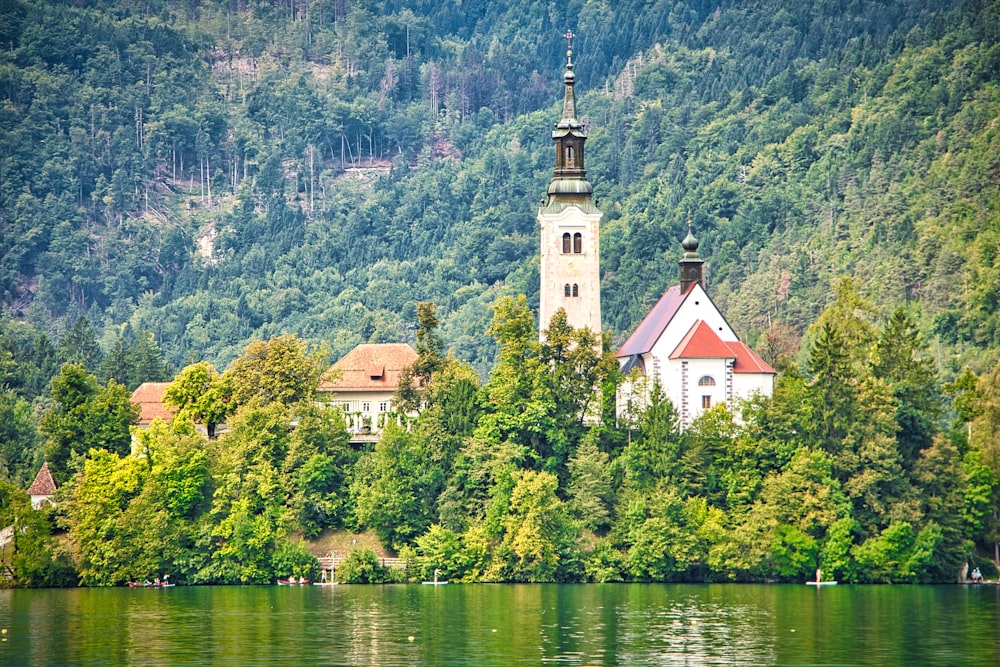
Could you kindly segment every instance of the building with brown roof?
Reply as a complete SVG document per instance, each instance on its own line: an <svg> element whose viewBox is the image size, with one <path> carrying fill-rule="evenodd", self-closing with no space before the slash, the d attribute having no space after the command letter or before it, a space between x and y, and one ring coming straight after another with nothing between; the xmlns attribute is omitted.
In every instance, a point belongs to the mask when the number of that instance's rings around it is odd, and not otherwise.
<svg viewBox="0 0 1000 667"><path fill-rule="evenodd" d="M140 428L148 428L154 419L158 418L166 422L170 422L175 414L175 409L164 405L163 401L165 392L170 382L144 382L131 395L131 402L139 406L140 412L137 424Z"/></svg>
<svg viewBox="0 0 1000 667"><path fill-rule="evenodd" d="M341 408L344 412L353 442L364 442L376 440L387 419L396 412L393 403L393 397L397 389L403 370L413 364L419 356L409 345L401 343L386 344L361 344L335 363L322 377L317 388L318 400Z"/></svg>
<svg viewBox="0 0 1000 667"><path fill-rule="evenodd" d="M53 478L46 461L40 469L35 478L28 491L33 509L40 509L46 504L55 506L52 496L57 491L57 486Z"/></svg>

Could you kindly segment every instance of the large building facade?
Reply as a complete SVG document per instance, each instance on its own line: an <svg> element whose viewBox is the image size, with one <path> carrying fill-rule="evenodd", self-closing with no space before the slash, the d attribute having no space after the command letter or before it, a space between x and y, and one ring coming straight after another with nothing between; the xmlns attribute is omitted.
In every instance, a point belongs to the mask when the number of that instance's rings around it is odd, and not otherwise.
<svg viewBox="0 0 1000 667"><path fill-rule="evenodd" d="M599 257L599 223L602 215L593 202L593 188L586 178L584 151L586 136L584 125L577 117L574 88L575 84L571 51L568 51L564 81L564 98L562 116L552 133L555 149L555 170L547 192L546 204L537 211L541 231L539 329L542 339L554 313L561 307L566 311L568 323L575 328L587 328L598 334L601 329Z"/></svg>

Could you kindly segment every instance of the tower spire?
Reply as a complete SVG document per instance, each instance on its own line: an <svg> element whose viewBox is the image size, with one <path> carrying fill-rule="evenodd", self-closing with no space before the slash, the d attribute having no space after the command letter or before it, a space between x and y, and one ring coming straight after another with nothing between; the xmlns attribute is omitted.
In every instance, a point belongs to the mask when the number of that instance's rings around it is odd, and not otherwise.
<svg viewBox="0 0 1000 667"><path fill-rule="evenodd" d="M558 126L559 127L579 124L576 118L576 109L574 88L575 84L575 75L573 72L572 53L572 39L576 36L570 29L563 35L567 40L567 59L566 70L564 74L564 97L562 118Z"/></svg>
<svg viewBox="0 0 1000 667"><path fill-rule="evenodd" d="M679 264L680 268L680 285L681 293L685 295L693 283L700 283L704 288L703 277L703 261L698 254L699 242L692 232L692 224L689 216L688 221L688 232L681 244L685 251Z"/></svg>
<svg viewBox="0 0 1000 667"><path fill-rule="evenodd" d="M548 206L560 203L589 203L593 190L591 184L587 181L584 159L584 144L587 137L582 123L577 117L575 94L575 75L573 71L572 53L572 39L576 36L570 29L563 35L567 40L567 60L564 75L564 94L562 114L552 133L556 151L556 162L553 178L548 189Z"/></svg>

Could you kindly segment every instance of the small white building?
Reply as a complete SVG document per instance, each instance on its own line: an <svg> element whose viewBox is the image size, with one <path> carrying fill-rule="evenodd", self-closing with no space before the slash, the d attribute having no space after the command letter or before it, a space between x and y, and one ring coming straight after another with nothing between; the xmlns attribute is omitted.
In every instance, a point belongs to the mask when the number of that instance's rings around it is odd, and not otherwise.
<svg viewBox="0 0 1000 667"><path fill-rule="evenodd" d="M58 488L45 461L36 476L28 491L33 509L37 510L46 505L55 506L55 503L52 498Z"/></svg>
<svg viewBox="0 0 1000 667"><path fill-rule="evenodd" d="M335 363L322 377L317 388L318 400L339 407L344 413L352 442L369 442L377 440L387 418L395 418L396 409L393 402L402 372L417 360L418 355L409 345L402 343L387 344L361 344Z"/></svg>
<svg viewBox="0 0 1000 667"><path fill-rule="evenodd" d="M679 414L681 429L686 428L705 411L721 403L732 409L737 400L749 398L757 393L768 396L773 393L775 370L751 349L742 342L703 288L702 261L697 254L698 242L690 232L682 244L686 252L681 262L681 283L669 288L616 354L626 377L632 378L619 388L617 406L619 416L636 415L646 405L649 390L657 383Z"/></svg>

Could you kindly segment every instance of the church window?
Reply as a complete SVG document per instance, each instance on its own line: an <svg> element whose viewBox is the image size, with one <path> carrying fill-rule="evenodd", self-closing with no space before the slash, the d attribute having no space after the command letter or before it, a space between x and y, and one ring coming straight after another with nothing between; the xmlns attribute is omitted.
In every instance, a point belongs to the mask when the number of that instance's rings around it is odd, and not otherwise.
<svg viewBox="0 0 1000 667"><path fill-rule="evenodd" d="M575 148L572 146L566 146L565 153L565 159L567 167L575 167Z"/></svg>
<svg viewBox="0 0 1000 667"><path fill-rule="evenodd" d="M571 251L571 238L569 233L564 233L562 237L562 252L565 254L569 254Z"/></svg>
<svg viewBox="0 0 1000 667"><path fill-rule="evenodd" d="M573 237L573 252L577 254L582 253L582 233L575 233Z"/></svg>
<svg viewBox="0 0 1000 667"><path fill-rule="evenodd" d="M716 386L716 380L711 376L706 375L701 377L698 382L698 386L707 387Z"/></svg>
<svg viewBox="0 0 1000 667"><path fill-rule="evenodd" d="M578 285L573 283L572 288L572 295L573 297L577 297L579 296Z"/></svg>
<svg viewBox="0 0 1000 667"><path fill-rule="evenodd" d="M711 408L712 404L712 397L709 395L702 395L702 408L707 409Z"/></svg>
<svg viewBox="0 0 1000 667"><path fill-rule="evenodd" d="M564 296L566 297L570 297L571 295L571 288L570 284L565 284L564 287Z"/></svg>

